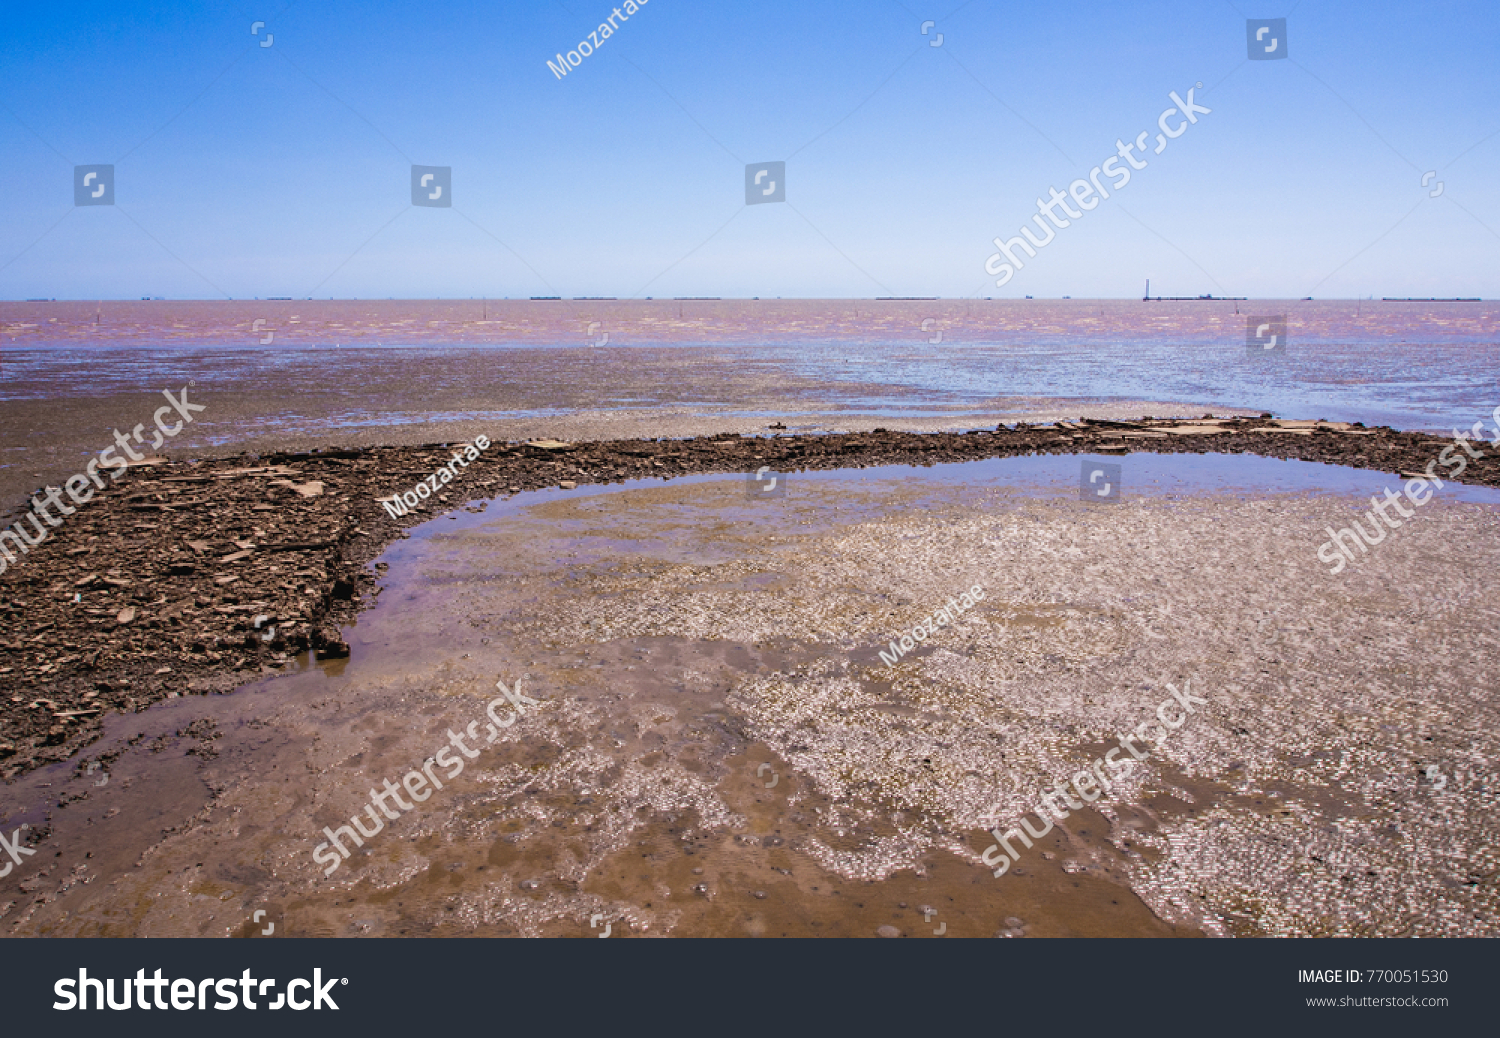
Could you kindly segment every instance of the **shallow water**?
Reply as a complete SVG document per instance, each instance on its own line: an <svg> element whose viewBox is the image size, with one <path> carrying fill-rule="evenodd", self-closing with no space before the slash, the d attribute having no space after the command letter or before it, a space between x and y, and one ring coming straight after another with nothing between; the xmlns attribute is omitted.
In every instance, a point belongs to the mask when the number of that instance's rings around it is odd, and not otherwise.
<svg viewBox="0 0 1500 1038"><path fill-rule="evenodd" d="M740 392L748 380L773 392L779 381L798 410L908 418L1042 408L1049 402L1179 401L1217 408L1255 408L1292 416L1436 430L1486 417L1494 407L1500 304L1343 301L1164 302L1059 300L399 301L310 301L0 303L1 399L19 400L135 390L190 376L208 391L255 391L261 381L336 427L386 422L410 424L399 412L451 421L478 414L515 417L592 407L712 407L745 417L771 413ZM583 387L597 368L636 365L665 373L655 383L612 394L612 380L575 399L568 379ZM1284 315L1289 346L1273 353L1246 349L1249 320ZM475 381L498 368L518 384L519 394L486 393ZM406 379L417 369L426 398L413 407L399 381L385 385L394 365ZM332 385L357 405L338 412L317 399ZM483 360L479 356L519 351L516 356Z"/></svg>
<svg viewBox="0 0 1500 1038"><path fill-rule="evenodd" d="M72 762L28 775L0 792L0 827L48 827L35 855L13 874L0 920L10 934L236 934L263 907L292 935L430 934L599 936L723 934L866 935L887 924L911 935L989 936L1019 916L1024 935L1391 932L1495 934L1500 924L1493 888L1463 885L1462 868L1493 874L1494 797L1483 793L1499 736L1482 688L1497 659L1497 612L1483 578L1500 555L1500 495L1477 487L1443 494L1338 579L1312 557L1323 527L1395 477L1259 457L1125 456L1126 499L1106 507L1077 500L1079 459L1040 457L793 475L784 497L747 499L746 480L711 476L527 494L435 518L390 547L378 603L346 632L352 659L264 679L227 696L189 697L107 721L104 738ZM1114 795L1059 826L997 881L978 861L986 812L1016 820L1039 788L1073 773L1185 678L1210 703ZM353 852L329 878L312 856L325 826L346 825L384 778L398 781L466 729L479 734L465 771ZM987 599L891 669L875 653L951 595L978 582ZM520 691L538 701L487 743L485 704L524 673Z"/></svg>

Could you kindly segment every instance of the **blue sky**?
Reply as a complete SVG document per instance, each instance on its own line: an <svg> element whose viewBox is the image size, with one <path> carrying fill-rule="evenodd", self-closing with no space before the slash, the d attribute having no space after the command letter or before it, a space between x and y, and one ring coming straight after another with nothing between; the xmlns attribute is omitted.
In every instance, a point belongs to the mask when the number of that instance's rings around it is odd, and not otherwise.
<svg viewBox="0 0 1500 1038"><path fill-rule="evenodd" d="M7 5L0 105L0 299L69 298L680 296L872 297L877 295L1138 297L1148 276L1155 294L1267 297L1500 296L1500 4L1292 3L1273 10L1229 0L1050 5L984 0L825 2L651 0L561 81L545 65L589 36L616 6L603 0L421 4L309 0L245 3ZM1013 237L1052 185L1062 190L1135 136L1198 81L1197 103L1212 108L1115 195L1066 229L1002 289L983 270L995 236ZM73 165L114 163L116 205L73 207ZM787 203L745 206L745 164L786 160ZM452 166L453 209L411 206L410 165ZM1246 61L1246 18L1287 17L1286 60Z"/></svg>

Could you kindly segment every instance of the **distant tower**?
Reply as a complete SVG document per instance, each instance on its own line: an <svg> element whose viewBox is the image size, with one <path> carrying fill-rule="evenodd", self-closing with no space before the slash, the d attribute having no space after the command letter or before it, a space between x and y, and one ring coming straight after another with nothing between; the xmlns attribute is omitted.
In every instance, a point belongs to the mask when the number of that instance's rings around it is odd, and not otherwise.
<svg viewBox="0 0 1500 1038"><path fill-rule="evenodd" d="M1146 281L1145 295L1143 297L1143 301L1149 301L1150 298L1149 293L1149 278L1147 278Z"/></svg>

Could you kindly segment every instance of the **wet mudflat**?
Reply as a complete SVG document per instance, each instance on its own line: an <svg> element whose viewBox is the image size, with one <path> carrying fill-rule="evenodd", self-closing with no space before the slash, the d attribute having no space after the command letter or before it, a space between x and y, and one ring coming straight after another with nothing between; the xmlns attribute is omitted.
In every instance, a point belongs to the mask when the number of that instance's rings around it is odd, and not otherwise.
<svg viewBox="0 0 1500 1038"><path fill-rule="evenodd" d="M0 507L78 470L78 459L101 449L160 404L159 390L191 384L207 411L169 447L174 458L471 440L479 432L501 441L553 437L570 441L753 433L778 420L797 433L888 428L929 431L992 427L998 422L1264 412L1444 431L1488 415L1494 406L1495 304L1262 300L1257 313L1285 314L1294 348L1262 357L1246 349L1248 312L1232 301L1018 300L542 300L0 301Z"/></svg>
<svg viewBox="0 0 1500 1038"><path fill-rule="evenodd" d="M1424 434L1303 420L1231 418L1124 422L1092 419L934 435L888 431L810 436L740 436L732 432L684 440L494 443L430 502L415 498L417 510L396 518L381 504L453 459L457 444L328 451L178 462L146 457L63 521L0 577L0 777L6 780L49 762L67 760L96 737L102 718L114 710L133 712L177 695L236 687L265 666L282 667L311 649L324 659L348 654L338 630L366 607L376 574L367 567L398 535L446 508L548 487L617 484L645 475L856 470L892 465L943 466L926 478L951 481L955 462L1009 457L1012 474L1045 472L1059 455L1132 455L1131 471L1144 489L1178 486L1196 470L1215 471L1217 454L1257 454L1395 473L1423 469L1454 445ZM1296 489L1295 466L1261 468L1242 461L1232 471L1253 476L1243 489ZM1481 452L1461 474L1469 484L1500 487L1500 454ZM1151 457L1200 453L1206 460L1157 468ZM1350 478L1325 476L1305 485L1351 488ZM1445 496L1456 500L1467 491L1450 483ZM1054 488L1074 477L1047 476Z"/></svg>
<svg viewBox="0 0 1500 1038"><path fill-rule="evenodd" d="M175 697L139 713L108 716L102 738L72 760L24 774L0 791L0 829L29 824L34 850L7 878L0 928L14 935L224 935L244 932L259 908L291 935L750 935L957 936L1378 934L1495 935L1497 928L1494 794L1496 607L1483 584L1500 548L1496 507L1478 488L1439 498L1337 578L1314 557L1324 529L1393 477L1295 462L1155 456L1118 505L1077 500L1077 458L1062 456L792 475L783 496L750 499L745 477L710 476L522 495L431 519L379 556L377 603L342 631L352 653L221 694ZM1007 826L1156 709L1170 680L1208 701L1111 792L1056 826L998 880L979 862L995 819ZM313 852L389 779L398 784L478 722L463 773L390 819L329 876ZM952 596L978 583L986 598L890 667L876 654ZM536 704L485 741L486 705L517 679Z"/></svg>

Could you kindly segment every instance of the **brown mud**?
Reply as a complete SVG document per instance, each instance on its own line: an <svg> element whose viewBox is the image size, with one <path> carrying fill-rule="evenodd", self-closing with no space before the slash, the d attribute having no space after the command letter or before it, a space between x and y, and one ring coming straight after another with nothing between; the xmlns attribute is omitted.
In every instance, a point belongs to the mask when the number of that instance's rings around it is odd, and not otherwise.
<svg viewBox="0 0 1500 1038"><path fill-rule="evenodd" d="M376 501L433 471L452 448L328 452L137 468L91 512L81 509L17 567L56 612L105 622L26 631L41 666L86 645L97 671L72 662L14 689L61 735L34 729L0 791L0 828L32 849L0 894L0 917L9 936L249 936L256 911L290 936L728 936L901 936L1494 935L1494 812L1482 762L1494 758L1494 711L1481 689L1494 661L1494 609L1483 581L1500 551L1494 506L1442 500L1336 580L1313 559L1311 535L1355 502L1323 493L1140 495L1108 507L1042 494L995 466L884 468L1010 455L1184 449L1362 459L1390 472L1426 468L1447 440L1315 423L1199 422L1078 423L971 434L494 444L419 514L394 521ZM1026 792L1077 770L1188 678L1209 704L1105 798L1059 822L997 880L981 862L995 820L1008 829L1036 802ZM390 822L330 874L314 848L367 804L364 792L417 766L483 710L500 676L537 701L436 798ZM874 652L953 592L974 582L990 593L940 635L888 668ZM821 469L780 498L747 502L748 476L634 480L624 490L582 488L645 474L750 473ZM127 712L99 705L98 683L134 699ZM130 560L88 565L106 547L140 546ZM1488 457L1462 475L1492 483ZM97 695L63 699L65 681Z"/></svg>

